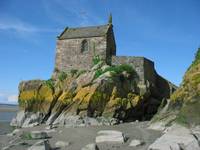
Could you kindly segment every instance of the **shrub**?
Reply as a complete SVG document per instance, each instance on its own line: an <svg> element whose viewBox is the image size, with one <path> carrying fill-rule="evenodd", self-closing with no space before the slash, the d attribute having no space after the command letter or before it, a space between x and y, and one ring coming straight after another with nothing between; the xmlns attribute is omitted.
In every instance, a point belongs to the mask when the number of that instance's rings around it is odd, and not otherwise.
<svg viewBox="0 0 200 150"><path fill-rule="evenodd" d="M97 78L103 74L104 72L100 69L98 70L96 70L94 78L96 79Z"/></svg>
<svg viewBox="0 0 200 150"><path fill-rule="evenodd" d="M61 81L65 80L67 78L67 74L64 72L60 72L58 76L58 79Z"/></svg>
<svg viewBox="0 0 200 150"><path fill-rule="evenodd" d="M54 84L53 79L48 79L50 80L46 80L44 83L45 85L52 89L54 89Z"/></svg>
<svg viewBox="0 0 200 150"><path fill-rule="evenodd" d="M194 66L200 63L200 49L199 47L195 55L195 59L192 63L192 64L189 68L189 69Z"/></svg>
<svg viewBox="0 0 200 150"><path fill-rule="evenodd" d="M128 73L132 74L136 72L135 71L131 65L123 64L122 65L112 66L107 68L103 71L100 69L95 72L95 79L99 77L100 75L104 74L104 73L109 71L114 72L117 74L120 74L125 71Z"/></svg>
<svg viewBox="0 0 200 150"><path fill-rule="evenodd" d="M77 74L78 70L74 69L71 69L70 72L73 77L75 74Z"/></svg>
<svg viewBox="0 0 200 150"><path fill-rule="evenodd" d="M97 56L94 56L92 62L93 60L93 65L94 65L98 64L101 60L100 56L99 55L95 55Z"/></svg>
<svg viewBox="0 0 200 150"><path fill-rule="evenodd" d="M113 71L117 73L118 74L119 74L125 71L131 74L135 72L133 68L132 67L132 66L125 64L121 64L123 65L114 66L108 67L110 68L105 69L105 72L109 71Z"/></svg>

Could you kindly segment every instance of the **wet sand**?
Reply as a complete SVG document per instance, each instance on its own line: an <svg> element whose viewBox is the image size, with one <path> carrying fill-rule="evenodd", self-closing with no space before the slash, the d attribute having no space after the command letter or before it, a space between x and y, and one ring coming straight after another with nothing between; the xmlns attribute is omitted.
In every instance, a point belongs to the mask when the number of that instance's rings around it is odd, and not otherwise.
<svg viewBox="0 0 200 150"><path fill-rule="evenodd" d="M12 119L16 114L18 110L18 106L16 105L10 105L4 104L0 104L0 135L8 133L12 131L13 129L10 125L9 126L10 122Z"/></svg>
<svg viewBox="0 0 200 150"><path fill-rule="evenodd" d="M63 141L68 142L71 144L65 149L72 150L79 150L86 145L91 143L95 143L95 137L97 136L97 132L101 130L115 130L122 131L128 139L126 143L118 145L109 144L103 143L105 144L100 144L98 145L100 149L101 150L146 150L151 143L156 139L161 136L161 132L146 129L147 122L142 122L138 123L134 122L135 123L126 123L114 126L103 126L89 127L67 128L63 127L55 128L56 132L52 132L48 135L52 138L49 138L50 144L54 149L55 147L55 143L58 141ZM4 136L0 136L0 148L7 146L10 141L15 140L17 140L14 142L22 142L22 141L26 143L25 145L21 145L15 146L9 150L24 150L31 146L33 144L37 142L37 140L24 140L19 137L19 135L14 136L10 137L3 135ZM144 145L137 147L130 147L129 145L131 140L133 140L134 139L138 139L144 141L145 143ZM44 126L38 126L33 128L29 128L21 129L19 130L27 131L44 130L46 126L42 125Z"/></svg>

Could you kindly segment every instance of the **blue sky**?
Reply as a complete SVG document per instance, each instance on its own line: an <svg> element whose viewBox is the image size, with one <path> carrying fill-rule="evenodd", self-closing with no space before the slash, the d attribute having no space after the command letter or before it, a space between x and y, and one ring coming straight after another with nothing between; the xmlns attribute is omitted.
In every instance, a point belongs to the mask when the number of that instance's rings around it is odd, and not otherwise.
<svg viewBox="0 0 200 150"><path fill-rule="evenodd" d="M113 15L113 21L117 47L117 55L144 56L154 61L158 73L175 84L179 85L186 70L193 59L195 53L200 44L200 8L200 0L34 0L30 1L24 0L1 0L0 3L0 103L15 103L17 99L18 89L18 85L21 80L38 79L46 79L50 78L54 65L55 56L56 36L67 26L71 27L78 26L82 26L106 24L110 11Z"/></svg>

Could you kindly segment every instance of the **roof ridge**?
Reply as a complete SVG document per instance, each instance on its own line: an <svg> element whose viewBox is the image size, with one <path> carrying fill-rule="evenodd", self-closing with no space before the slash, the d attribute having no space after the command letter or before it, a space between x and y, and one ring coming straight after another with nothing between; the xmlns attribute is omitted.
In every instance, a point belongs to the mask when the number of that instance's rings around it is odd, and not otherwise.
<svg viewBox="0 0 200 150"><path fill-rule="evenodd" d="M109 26L109 24L104 24L106 25L102 25L90 26L76 27L66 27L69 29L84 29L87 28L85 29L90 28L100 27Z"/></svg>

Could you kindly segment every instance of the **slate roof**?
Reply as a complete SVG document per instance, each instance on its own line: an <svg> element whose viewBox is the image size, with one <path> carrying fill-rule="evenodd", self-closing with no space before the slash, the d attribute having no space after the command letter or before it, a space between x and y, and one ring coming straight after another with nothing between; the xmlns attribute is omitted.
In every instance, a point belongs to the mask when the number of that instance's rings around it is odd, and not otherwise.
<svg viewBox="0 0 200 150"><path fill-rule="evenodd" d="M72 28L65 28L65 29L58 37L58 39L68 39L79 38L96 37L103 36L107 34L108 30L111 25L109 24L105 25L97 26L84 27Z"/></svg>

